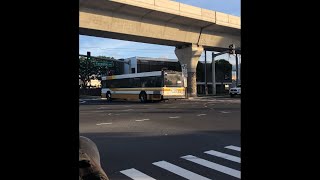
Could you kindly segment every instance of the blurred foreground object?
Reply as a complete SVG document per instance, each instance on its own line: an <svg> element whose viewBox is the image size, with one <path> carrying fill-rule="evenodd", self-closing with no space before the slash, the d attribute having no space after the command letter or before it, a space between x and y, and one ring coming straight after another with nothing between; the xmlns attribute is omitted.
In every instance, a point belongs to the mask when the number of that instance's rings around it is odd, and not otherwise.
<svg viewBox="0 0 320 180"><path fill-rule="evenodd" d="M79 180L109 180L106 174L102 168L100 162L100 157L98 149L95 143L91 140L85 137L81 136L80 135L79 142Z"/></svg>

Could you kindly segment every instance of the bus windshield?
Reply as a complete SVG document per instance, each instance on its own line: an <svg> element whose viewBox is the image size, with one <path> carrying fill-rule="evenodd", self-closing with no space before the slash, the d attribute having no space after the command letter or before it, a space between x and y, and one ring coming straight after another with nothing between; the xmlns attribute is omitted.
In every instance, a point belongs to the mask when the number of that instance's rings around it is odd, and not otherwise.
<svg viewBox="0 0 320 180"><path fill-rule="evenodd" d="M164 77L164 83L165 81L164 85L167 87L182 87L184 86L183 83L184 82L182 76L181 77L181 72L165 72Z"/></svg>

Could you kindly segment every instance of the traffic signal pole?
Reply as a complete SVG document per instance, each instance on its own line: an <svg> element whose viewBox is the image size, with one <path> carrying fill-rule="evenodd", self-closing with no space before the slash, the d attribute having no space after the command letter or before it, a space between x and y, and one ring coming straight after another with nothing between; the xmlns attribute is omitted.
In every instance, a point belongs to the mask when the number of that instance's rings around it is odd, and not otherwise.
<svg viewBox="0 0 320 180"><path fill-rule="evenodd" d="M215 57L216 57L220 55L228 53L230 54L236 54L236 62L237 64L238 62L236 51L237 50L241 49L239 48L235 48L235 45L231 44L233 45L230 45L228 50L215 54L214 53L213 51L212 54L212 94L215 95L216 95L216 88L215 71L215 61L214 63ZM238 70L237 68L237 75L236 73L237 78L236 78L238 81ZM238 64L236 65L238 69L238 65Z"/></svg>
<svg viewBox="0 0 320 180"><path fill-rule="evenodd" d="M214 60L215 62L215 57L223 54L229 53L229 50L221 52L220 53L214 54L214 52L212 52L212 94L215 95L216 95L216 84L215 73L216 75L215 70L215 64Z"/></svg>
<svg viewBox="0 0 320 180"><path fill-rule="evenodd" d="M90 79L89 76L89 68L88 69L89 65L89 60L91 60L91 51L90 53L88 50L87 54L86 58L87 56L86 65L86 73L88 76L87 78ZM89 81L90 83L92 82L90 81ZM87 84L86 85L87 87Z"/></svg>

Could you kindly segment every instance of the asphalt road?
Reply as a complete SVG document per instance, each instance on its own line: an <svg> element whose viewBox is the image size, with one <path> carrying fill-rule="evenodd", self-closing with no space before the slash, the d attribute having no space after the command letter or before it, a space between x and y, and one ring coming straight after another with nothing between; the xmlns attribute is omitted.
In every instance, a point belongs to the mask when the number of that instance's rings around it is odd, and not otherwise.
<svg viewBox="0 0 320 180"><path fill-rule="evenodd" d="M96 143L100 151L101 160L102 166L111 180L128 180L133 179L140 180L155 179L162 180L196 179L194 180L209 179L218 179L225 180L240 179L240 134L240 98L215 98L211 97L207 98L186 100L172 100L164 102L152 103L147 103L120 101L109 102L98 100L80 100L80 135L88 137Z"/></svg>

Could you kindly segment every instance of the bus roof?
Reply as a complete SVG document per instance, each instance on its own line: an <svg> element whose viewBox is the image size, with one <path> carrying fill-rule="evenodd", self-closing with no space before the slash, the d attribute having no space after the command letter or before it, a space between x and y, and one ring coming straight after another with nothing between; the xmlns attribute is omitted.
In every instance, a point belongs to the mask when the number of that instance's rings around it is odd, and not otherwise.
<svg viewBox="0 0 320 180"><path fill-rule="evenodd" d="M128 78L143 77L156 76L160 76L162 72L163 71L154 71L152 72L145 72L141 73L127 74L118 75L106 76L102 77L102 80L120 79Z"/></svg>
<svg viewBox="0 0 320 180"><path fill-rule="evenodd" d="M137 73L129 74L116 75L108 76L103 76L102 79L103 80L120 79L129 78L142 77L159 76L162 74L162 71L154 71L150 72ZM163 70L163 71L168 73L176 72L178 71L167 70Z"/></svg>

